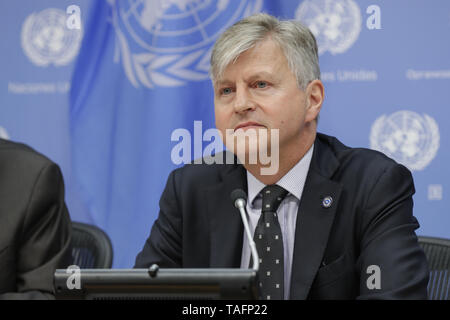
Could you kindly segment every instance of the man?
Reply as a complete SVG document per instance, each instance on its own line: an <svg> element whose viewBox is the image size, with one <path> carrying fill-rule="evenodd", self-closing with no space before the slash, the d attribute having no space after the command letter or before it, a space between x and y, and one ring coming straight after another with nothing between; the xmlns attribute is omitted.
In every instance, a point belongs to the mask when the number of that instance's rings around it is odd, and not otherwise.
<svg viewBox="0 0 450 320"><path fill-rule="evenodd" d="M70 260L71 221L64 200L64 187L62 175L57 165L42 155L25 145L0 139L0 299L53 299L53 275L56 268L68 267Z"/></svg>
<svg viewBox="0 0 450 320"><path fill-rule="evenodd" d="M216 124L228 148L240 157L242 164L189 165L171 172L160 202L160 214L143 249L136 258L136 267L147 267L154 263L162 267L204 268L227 267L249 268L250 253L240 217L229 198L229 194L238 187L248 192L247 209L251 227L260 257L260 290L262 299L423 299L427 297L428 268L425 256L419 245L414 230L420 226L412 214L414 186L410 171L376 151L346 147L336 139L316 132L317 121L324 97L324 88L320 78L316 40L310 31L297 21L282 21L265 14L258 14L245 19L230 27L216 42L211 55L211 72L214 89ZM272 175L263 174L262 169L268 166L261 161L253 162L246 160L258 147L246 145L242 155L233 144L237 136L254 129L259 129L257 139L261 140L261 133L278 134L278 143L273 144L269 138L265 146L271 150L278 147L279 157L278 170Z"/></svg>

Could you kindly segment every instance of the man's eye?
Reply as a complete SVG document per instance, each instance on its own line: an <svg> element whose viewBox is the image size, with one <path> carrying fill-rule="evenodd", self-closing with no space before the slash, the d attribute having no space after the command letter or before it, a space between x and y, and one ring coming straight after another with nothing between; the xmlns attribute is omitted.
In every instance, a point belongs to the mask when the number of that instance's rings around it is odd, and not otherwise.
<svg viewBox="0 0 450 320"><path fill-rule="evenodd" d="M259 81L256 83L256 87L259 88L264 88L268 85L267 82L263 81Z"/></svg>
<svg viewBox="0 0 450 320"><path fill-rule="evenodd" d="M231 93L232 93L232 89L230 88L225 88L221 90L222 92L222 94L227 95Z"/></svg>

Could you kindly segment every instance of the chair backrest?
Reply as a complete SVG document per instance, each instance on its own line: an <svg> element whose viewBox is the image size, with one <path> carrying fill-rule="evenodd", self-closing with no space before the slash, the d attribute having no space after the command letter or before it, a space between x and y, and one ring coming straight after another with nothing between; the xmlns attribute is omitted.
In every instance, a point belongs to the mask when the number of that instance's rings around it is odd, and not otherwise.
<svg viewBox="0 0 450 320"><path fill-rule="evenodd" d="M434 300L450 300L450 240L446 239L432 237L418 236L419 243L424 250L428 261L430 272L430 277L428 285L428 291L429 299Z"/></svg>
<svg viewBox="0 0 450 320"><path fill-rule="evenodd" d="M83 269L90 268L111 268L112 264L113 252L111 241L107 234L99 228L95 226L78 222L72 222L72 264L78 266Z"/></svg>

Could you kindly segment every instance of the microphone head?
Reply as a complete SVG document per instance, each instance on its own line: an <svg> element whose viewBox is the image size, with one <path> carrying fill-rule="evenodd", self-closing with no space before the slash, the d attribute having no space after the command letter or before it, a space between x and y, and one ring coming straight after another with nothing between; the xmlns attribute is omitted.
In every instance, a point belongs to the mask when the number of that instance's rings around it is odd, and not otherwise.
<svg viewBox="0 0 450 320"><path fill-rule="evenodd" d="M230 195L233 205L237 206L236 205L236 200L241 199L245 202L247 201L247 194L241 189L236 189L232 191Z"/></svg>

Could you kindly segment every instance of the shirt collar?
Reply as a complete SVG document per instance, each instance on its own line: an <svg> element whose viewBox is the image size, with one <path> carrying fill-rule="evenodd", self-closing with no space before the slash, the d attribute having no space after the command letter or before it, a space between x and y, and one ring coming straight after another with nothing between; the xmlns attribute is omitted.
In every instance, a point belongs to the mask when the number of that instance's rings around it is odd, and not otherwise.
<svg viewBox="0 0 450 320"><path fill-rule="evenodd" d="M296 165L276 183L278 185L282 187L299 200L301 199L301 197L306 179L309 168L313 153L314 143L308 151ZM255 199L261 191L266 185L261 182L248 171L247 172L248 196L251 205Z"/></svg>

